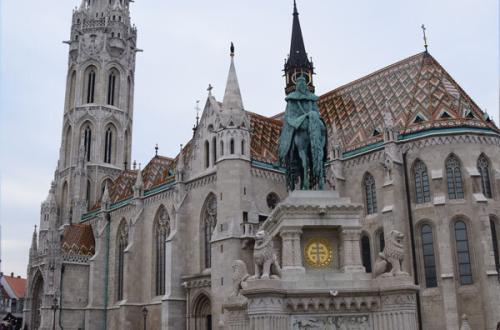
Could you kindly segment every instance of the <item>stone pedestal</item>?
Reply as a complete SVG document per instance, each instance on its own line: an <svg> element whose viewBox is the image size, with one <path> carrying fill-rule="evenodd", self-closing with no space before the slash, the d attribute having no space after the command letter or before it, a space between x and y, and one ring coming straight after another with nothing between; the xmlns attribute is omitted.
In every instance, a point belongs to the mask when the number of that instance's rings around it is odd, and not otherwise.
<svg viewBox="0 0 500 330"><path fill-rule="evenodd" d="M343 263L342 272L365 272L365 269L362 265L361 257L360 244L361 229L358 227L342 227L341 232L341 240L343 248Z"/></svg>
<svg viewBox="0 0 500 330"><path fill-rule="evenodd" d="M302 231L300 227L282 227L279 233L282 239L282 266L283 274L296 276L305 273L305 269L303 266L302 260L301 237Z"/></svg>

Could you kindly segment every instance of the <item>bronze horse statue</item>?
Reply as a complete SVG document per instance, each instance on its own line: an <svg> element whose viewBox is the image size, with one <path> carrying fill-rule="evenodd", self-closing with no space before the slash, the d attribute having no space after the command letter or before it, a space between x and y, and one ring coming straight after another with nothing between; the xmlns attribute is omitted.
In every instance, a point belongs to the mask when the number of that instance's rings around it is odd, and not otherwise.
<svg viewBox="0 0 500 330"><path fill-rule="evenodd" d="M298 179L300 179L300 186L302 190L309 190L315 188L321 190L324 188L324 167L326 152L326 126L321 117L317 105L317 101L318 97L309 91L304 77L298 78L295 92L290 93L286 98L287 104L284 121L280 137L279 150L279 155L280 163L286 168L287 186L289 190L294 190Z"/></svg>

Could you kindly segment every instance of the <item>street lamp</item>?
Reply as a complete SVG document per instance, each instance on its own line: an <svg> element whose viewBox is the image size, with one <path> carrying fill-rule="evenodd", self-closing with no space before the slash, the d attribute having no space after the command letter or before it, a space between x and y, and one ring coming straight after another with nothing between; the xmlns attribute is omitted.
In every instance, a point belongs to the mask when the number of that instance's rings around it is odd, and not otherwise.
<svg viewBox="0 0 500 330"><path fill-rule="evenodd" d="M57 297L54 297L52 306L51 307L52 311L53 309L53 324L52 329L55 330L56 324L56 312L58 308L58 301Z"/></svg>
<svg viewBox="0 0 500 330"><path fill-rule="evenodd" d="M148 329L147 328L147 320L148 310L145 305L142 310L142 312L144 320L144 330Z"/></svg>

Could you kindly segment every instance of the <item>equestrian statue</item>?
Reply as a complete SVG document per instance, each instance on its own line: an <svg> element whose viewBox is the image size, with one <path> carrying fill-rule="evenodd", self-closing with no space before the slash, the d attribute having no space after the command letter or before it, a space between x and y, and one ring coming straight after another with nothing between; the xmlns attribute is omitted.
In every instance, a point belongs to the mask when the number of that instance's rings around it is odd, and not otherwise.
<svg viewBox="0 0 500 330"><path fill-rule="evenodd" d="M294 190L297 183L300 179L300 189L304 190L323 189L325 181L324 165L326 158L326 126L320 115L317 103L318 97L313 93L308 90L305 78L301 76L297 79L296 90L288 95L285 99L287 103L284 120L279 142L279 156L280 164L286 168L286 176L287 186L289 190Z"/></svg>

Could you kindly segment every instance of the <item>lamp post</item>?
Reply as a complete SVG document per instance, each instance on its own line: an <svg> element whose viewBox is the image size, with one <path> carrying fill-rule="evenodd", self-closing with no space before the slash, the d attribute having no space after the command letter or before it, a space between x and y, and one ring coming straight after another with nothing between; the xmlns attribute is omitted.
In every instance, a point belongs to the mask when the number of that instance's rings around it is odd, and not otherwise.
<svg viewBox="0 0 500 330"><path fill-rule="evenodd" d="M144 330L148 329L147 328L147 320L148 310L145 305L142 310L143 317L144 321Z"/></svg>
<svg viewBox="0 0 500 330"><path fill-rule="evenodd" d="M58 301L57 297L54 297L52 306L51 307L52 311L53 309L53 324L52 329L55 330L56 324L56 312L58 308Z"/></svg>

